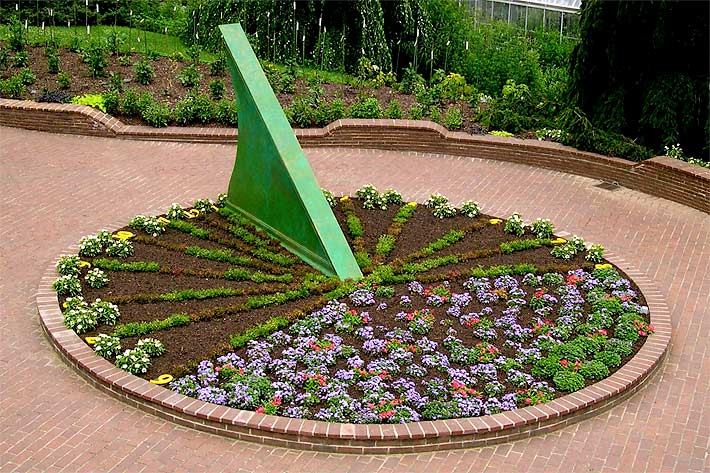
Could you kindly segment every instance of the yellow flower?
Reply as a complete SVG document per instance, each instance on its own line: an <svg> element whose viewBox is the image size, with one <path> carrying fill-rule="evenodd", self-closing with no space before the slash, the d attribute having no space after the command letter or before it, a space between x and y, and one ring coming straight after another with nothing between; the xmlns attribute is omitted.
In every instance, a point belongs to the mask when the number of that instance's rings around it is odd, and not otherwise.
<svg viewBox="0 0 710 473"><path fill-rule="evenodd" d="M595 269L611 269L612 267L612 265L607 263L603 264L595 264Z"/></svg>
<svg viewBox="0 0 710 473"><path fill-rule="evenodd" d="M83 267L90 268L92 264L87 261L80 261L78 264L79 267Z"/></svg>
<svg viewBox="0 0 710 473"><path fill-rule="evenodd" d="M345 202L349 200L349 196L346 195L340 198L340 200L341 202Z"/></svg>
<svg viewBox="0 0 710 473"><path fill-rule="evenodd" d="M135 236L132 232L126 231L117 231L113 236L114 239L123 240L127 240L134 237Z"/></svg>
<svg viewBox="0 0 710 473"><path fill-rule="evenodd" d="M493 218L489 220L489 222L490 224L495 225L499 224L503 221L502 220L497 218Z"/></svg>
<svg viewBox="0 0 710 473"><path fill-rule="evenodd" d="M168 374L162 374L156 379L151 379L149 382L153 384L160 385L166 384L170 382L174 379L172 375Z"/></svg>
<svg viewBox="0 0 710 473"><path fill-rule="evenodd" d="M97 337L95 337L88 336L84 338L88 345L93 345L96 343Z"/></svg>
<svg viewBox="0 0 710 473"><path fill-rule="evenodd" d="M163 217L159 217L158 220L158 222L163 224L166 225L170 223L170 220L167 219Z"/></svg>
<svg viewBox="0 0 710 473"><path fill-rule="evenodd" d="M563 238L559 237L551 241L551 243L556 245L559 244L563 244L567 242L565 241L568 241Z"/></svg>

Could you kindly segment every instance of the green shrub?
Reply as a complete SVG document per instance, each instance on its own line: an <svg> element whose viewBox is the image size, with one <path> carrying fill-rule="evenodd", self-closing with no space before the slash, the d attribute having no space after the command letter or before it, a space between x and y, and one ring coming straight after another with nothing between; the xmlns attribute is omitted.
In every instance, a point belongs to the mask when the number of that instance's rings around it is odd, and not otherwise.
<svg viewBox="0 0 710 473"><path fill-rule="evenodd" d="M214 80L210 81L209 86L210 93L210 97L214 100L219 101L224 97L225 89L225 84L223 80L219 79Z"/></svg>
<svg viewBox="0 0 710 473"><path fill-rule="evenodd" d="M59 54L54 53L47 56L48 72L51 74L55 74L59 73L60 69L60 59L58 55Z"/></svg>
<svg viewBox="0 0 710 473"><path fill-rule="evenodd" d="M178 74L177 79L184 87L189 88L197 87L199 84L201 79L201 75L197 68L194 64L190 64L182 69L182 71Z"/></svg>
<svg viewBox="0 0 710 473"><path fill-rule="evenodd" d="M26 90L26 87L19 76L15 75L5 80L0 80L0 96L13 99L18 99L22 97Z"/></svg>
<svg viewBox="0 0 710 473"><path fill-rule="evenodd" d="M534 95L526 84L518 84L512 79L507 81L502 90L502 95L492 100L479 114L478 118L484 126L513 133L519 133L540 127L544 125L537 109L539 98Z"/></svg>
<svg viewBox="0 0 710 473"><path fill-rule="evenodd" d="M148 61L143 59L136 62L134 66L134 74L137 82L143 85L147 85L151 83L155 75L154 69Z"/></svg>
<svg viewBox="0 0 710 473"><path fill-rule="evenodd" d="M325 126L344 117L345 115L345 107L344 102L340 99L335 99L329 103L321 100L315 112L315 121L318 126Z"/></svg>
<svg viewBox="0 0 710 473"><path fill-rule="evenodd" d="M119 114L120 110L120 94L115 91L110 91L102 94L104 105L107 113L111 115L115 115Z"/></svg>
<svg viewBox="0 0 710 473"><path fill-rule="evenodd" d="M617 353L609 351L601 351L594 356L594 359L600 361L609 368L613 368L617 367L621 365L621 356Z"/></svg>
<svg viewBox="0 0 710 473"><path fill-rule="evenodd" d="M413 93L416 89L418 87L424 86L425 82L423 76L417 73L415 69L409 67L404 69L401 80L398 87L400 91L404 93L409 94Z"/></svg>
<svg viewBox="0 0 710 473"><path fill-rule="evenodd" d="M36 76L31 70L27 68L23 68L23 69L19 71L16 75L23 84L23 85L28 86L34 84L36 81Z"/></svg>
<svg viewBox="0 0 710 473"><path fill-rule="evenodd" d="M142 118L150 125L154 127L166 127L169 123L171 119L171 111L169 107L162 103L155 101L145 107L142 111Z"/></svg>
<svg viewBox="0 0 710 473"><path fill-rule="evenodd" d="M307 128L312 126L315 124L316 116L316 105L311 96L296 96L289 107L287 108L286 113L290 123L299 128Z"/></svg>
<svg viewBox="0 0 710 473"><path fill-rule="evenodd" d="M572 371L562 370L556 373L553 378L553 382L558 390L568 392L575 392L585 387L584 377L580 374Z"/></svg>
<svg viewBox="0 0 710 473"><path fill-rule="evenodd" d="M382 117L382 110L377 99L373 97L360 99L351 105L348 110L348 116L351 118L377 119Z"/></svg>
<svg viewBox="0 0 710 473"><path fill-rule="evenodd" d="M29 62L29 57L26 51L23 50L18 52L13 56L11 60L13 67L22 68L27 66Z"/></svg>
<svg viewBox="0 0 710 473"><path fill-rule="evenodd" d="M119 338L125 338L145 335L157 331L179 326L188 325L190 322L190 317L185 314L175 314L163 319L155 320L148 322L132 322L116 326L112 335Z"/></svg>
<svg viewBox="0 0 710 473"><path fill-rule="evenodd" d="M582 364L579 372L585 379L592 380L601 380L609 375L609 370L607 366L602 362L598 360L594 360L592 361L588 361Z"/></svg>
<svg viewBox="0 0 710 473"><path fill-rule="evenodd" d="M605 350L617 354L621 357L625 357L631 355L633 352L633 346L631 342L626 340L622 340L617 338L612 338L607 340L605 346Z"/></svg>
<svg viewBox="0 0 710 473"><path fill-rule="evenodd" d="M401 119L403 115L402 116L402 112L399 101L395 99L391 99L389 103L386 109L385 108L384 116L389 119Z"/></svg>
<svg viewBox="0 0 710 473"><path fill-rule="evenodd" d="M233 100L224 99L217 102L215 109L215 119L218 123L231 126L237 126L238 122L238 116L236 102Z"/></svg>
<svg viewBox="0 0 710 473"><path fill-rule="evenodd" d="M378 239L376 244L375 253L378 255L388 255L394 248L396 242L396 238L392 235L386 234L382 234Z"/></svg>
<svg viewBox="0 0 710 473"><path fill-rule="evenodd" d="M460 107L455 106L448 109L445 115L444 122L445 127L450 130L460 130L463 126L463 118L462 113Z"/></svg>
<svg viewBox="0 0 710 473"><path fill-rule="evenodd" d="M27 33L19 19L16 17L12 17L9 28L10 32L9 42L10 48L14 51L22 51L27 43Z"/></svg>
<svg viewBox="0 0 710 473"><path fill-rule="evenodd" d="M71 86L71 77L68 73L64 72L60 72L57 77L57 82L60 88L65 90L70 88Z"/></svg>
<svg viewBox="0 0 710 473"><path fill-rule="evenodd" d="M224 74L226 70L227 63L225 55L222 53L217 56L217 58L209 64L209 74L212 76L220 76Z"/></svg>
<svg viewBox="0 0 710 473"><path fill-rule="evenodd" d="M351 235L356 238L364 235L364 230L361 222L359 218L353 214L349 214L346 219L346 224Z"/></svg>
<svg viewBox="0 0 710 473"><path fill-rule="evenodd" d="M408 114L410 119L415 120L420 120L423 118L424 114L424 107L420 104L414 104L409 110Z"/></svg>
<svg viewBox="0 0 710 473"><path fill-rule="evenodd" d="M106 56L106 46L100 41L93 41L84 51L83 56L84 60L87 64L92 77L99 77L104 75L104 71L108 63Z"/></svg>
<svg viewBox="0 0 710 473"><path fill-rule="evenodd" d="M91 106L90 107L100 110L105 113L106 111L103 95L99 94L85 94L72 98L72 104Z"/></svg>

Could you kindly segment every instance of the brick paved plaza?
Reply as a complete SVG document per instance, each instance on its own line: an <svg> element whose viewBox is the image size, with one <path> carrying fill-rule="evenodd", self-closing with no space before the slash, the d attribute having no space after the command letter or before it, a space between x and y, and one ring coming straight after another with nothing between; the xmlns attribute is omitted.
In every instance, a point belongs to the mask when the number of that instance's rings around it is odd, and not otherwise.
<svg viewBox="0 0 710 473"><path fill-rule="evenodd" d="M126 222L137 213L163 213L171 202L188 202L200 197L213 197L226 189L234 158L234 146L142 142L50 134L0 127L0 184L3 206L0 216L0 414L0 471L284 471L297 472L462 471L669 472L710 471L710 410L710 340L710 216L684 206L627 189L608 191L594 186L600 181L511 163L435 155L340 149L305 149L321 185L337 193L349 193L366 183L400 189L407 199L421 201L434 191L446 194L456 203L469 198L481 202L484 212L505 217L517 210L527 219L549 217L558 227L603 245L651 277L666 296L673 323L673 338L668 358L640 392L607 412L553 433L492 447L412 455L374 456L338 455L299 451L245 443L186 429L131 407L90 386L73 369L64 364L40 330L34 298L39 280L49 261L70 244L108 224Z"/></svg>

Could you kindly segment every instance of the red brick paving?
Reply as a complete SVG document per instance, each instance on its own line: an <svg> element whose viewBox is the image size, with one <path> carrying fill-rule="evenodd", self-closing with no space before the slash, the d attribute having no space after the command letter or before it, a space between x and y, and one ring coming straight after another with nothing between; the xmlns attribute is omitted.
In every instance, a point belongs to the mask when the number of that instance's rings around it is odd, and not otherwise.
<svg viewBox="0 0 710 473"><path fill-rule="evenodd" d="M3 195L0 233L0 471L304 471L422 472L477 471L496 472L529 471L621 471L710 471L710 353L710 313L710 216L683 206L626 189L610 192L593 187L597 181L510 163L434 155L330 149L306 151L322 185L336 192L351 192L364 183L400 188L408 199L421 200L438 190L456 201L470 198L479 201L487 212L503 216L519 210L525 218L549 217L560 227L610 248L650 276L665 293L672 315L674 332L669 358L648 384L628 401L596 417L546 435L492 447L414 455L380 456L335 455L275 448L235 441L189 430L137 410L94 389L63 363L43 337L37 319L33 296L43 269L57 252L104 225L125 221L137 213L162 212L171 202L215 195L226 188L235 152L230 146L138 142L47 134L0 127L0 191Z"/></svg>

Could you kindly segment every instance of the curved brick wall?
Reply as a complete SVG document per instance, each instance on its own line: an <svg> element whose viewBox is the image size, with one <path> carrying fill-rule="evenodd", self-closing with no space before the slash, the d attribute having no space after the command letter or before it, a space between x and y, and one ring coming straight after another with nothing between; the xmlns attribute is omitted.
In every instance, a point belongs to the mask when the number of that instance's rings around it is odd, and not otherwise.
<svg viewBox="0 0 710 473"><path fill-rule="evenodd" d="M581 390L547 403L488 416L399 424L347 424L286 418L215 405L184 396L123 371L95 353L75 332L65 327L57 296L50 284L58 277L55 271L56 260L47 268L40 283L36 299L42 329L62 357L93 385L138 408L185 426L219 435L255 442L300 449L345 453L405 453L473 447L506 442L558 429L595 415L619 403L637 391L661 363L667 353L671 337L670 314L662 294L647 277L613 254L608 254L607 259L622 269L634 280L646 299L655 331L633 358L611 376ZM66 251L73 254L79 250L75 244ZM561 236L571 236L565 232L556 232Z"/></svg>
<svg viewBox="0 0 710 473"><path fill-rule="evenodd" d="M358 120L348 119L334 122L324 128L294 130L303 147L340 147L429 152L515 162L617 183L628 188L671 200L710 214L710 170L667 157L657 157L638 163L581 151L557 143L451 132L433 122L402 120ZM124 139L197 142L231 144L236 143L238 130L229 128L199 128L169 127L160 129L151 127L126 125L117 119L86 106L0 99L0 125L52 132L114 137Z"/></svg>

